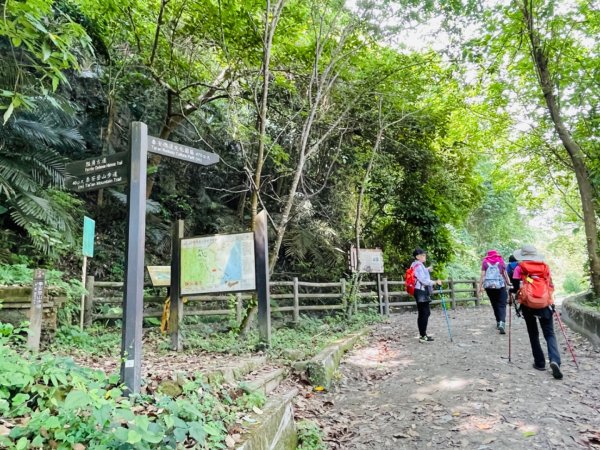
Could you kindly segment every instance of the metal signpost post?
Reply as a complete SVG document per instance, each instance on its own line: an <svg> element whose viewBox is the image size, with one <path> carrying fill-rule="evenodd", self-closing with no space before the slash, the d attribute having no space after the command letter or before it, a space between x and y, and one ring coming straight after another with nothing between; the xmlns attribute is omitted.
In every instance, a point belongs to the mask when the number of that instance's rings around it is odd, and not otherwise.
<svg viewBox="0 0 600 450"><path fill-rule="evenodd" d="M169 316L169 324L170 343L171 349L178 352L182 350L182 342L180 330L180 322L183 317L183 303L180 297L181 292L180 283L180 269L181 265L180 258L180 243L182 238L184 238L184 220L178 220L173 224L172 237L172 249L171 274Z"/></svg>
<svg viewBox="0 0 600 450"><path fill-rule="evenodd" d="M267 218L266 211L264 210L256 215L254 226L255 258L256 287L258 300L258 311L259 333L260 341L268 346L271 345L271 319L269 288L268 238L267 231Z"/></svg>
<svg viewBox="0 0 600 450"><path fill-rule="evenodd" d="M121 363L121 380L126 386L130 393L139 393L141 381L141 365L143 310L144 251L145 247L146 189L148 138L146 124L134 121L131 125L131 148L129 174L128 213L128 232L126 250L125 292L123 304L123 313Z"/></svg>

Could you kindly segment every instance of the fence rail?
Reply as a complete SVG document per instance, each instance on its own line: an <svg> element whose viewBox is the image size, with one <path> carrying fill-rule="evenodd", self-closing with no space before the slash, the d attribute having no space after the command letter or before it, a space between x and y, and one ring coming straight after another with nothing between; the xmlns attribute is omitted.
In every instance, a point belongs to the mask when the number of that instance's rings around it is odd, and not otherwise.
<svg viewBox="0 0 600 450"><path fill-rule="evenodd" d="M351 283L342 278L339 282L316 283L300 281L295 277L292 281L274 281L270 283L271 311L272 315L293 313L293 321L298 322L301 312L345 310L349 307L347 294ZM84 323L88 327L93 321L117 319L122 317L121 307L123 300L123 282L96 281L94 277L88 276L86 280L86 288L88 292L85 298ZM398 308L414 306L414 300L404 291L404 280L389 280L382 278L380 283L372 281L361 282L357 294L358 301L353 304L354 311L369 308L377 308L381 314L393 313ZM186 296L184 302L184 316L228 316L234 314L239 323L246 304L252 298L252 294L231 294ZM477 295L478 280L474 278L458 280L449 279L444 281L445 289L434 291L432 305L441 303L440 294L445 295L445 300L453 310L458 303L466 303L473 302L479 306L479 299ZM167 295L167 288L154 288L147 286L153 293L144 297L144 318L160 318Z"/></svg>

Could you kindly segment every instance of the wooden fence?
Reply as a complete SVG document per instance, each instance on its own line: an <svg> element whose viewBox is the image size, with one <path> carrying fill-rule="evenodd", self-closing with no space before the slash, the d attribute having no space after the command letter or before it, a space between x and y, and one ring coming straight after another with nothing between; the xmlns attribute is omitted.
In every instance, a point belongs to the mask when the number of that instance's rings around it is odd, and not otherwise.
<svg viewBox="0 0 600 450"><path fill-rule="evenodd" d="M343 278L338 282L321 283L303 282L295 278L291 281L274 281L270 283L271 311L273 317L282 314L292 314L292 320L298 322L301 313L320 311L343 311L347 309L349 282ZM84 325L90 325L93 321L117 319L122 318L123 283L99 281L90 276L86 281L87 294L85 298ZM415 302L404 290L404 281L393 281L383 277L380 284L373 281L361 282L357 295L358 301L351 306L356 310L375 307L382 314L392 313L403 307L414 306ZM184 300L184 316L234 316L239 323L247 302L252 294L232 294L187 296ZM458 303L466 303L473 302L479 306L477 294L478 280L474 279L463 280L445 280L443 289L435 291L432 304L440 304L442 294L447 305L454 309ZM167 288L152 288L147 285L148 291L144 299L144 318L161 318L167 293Z"/></svg>

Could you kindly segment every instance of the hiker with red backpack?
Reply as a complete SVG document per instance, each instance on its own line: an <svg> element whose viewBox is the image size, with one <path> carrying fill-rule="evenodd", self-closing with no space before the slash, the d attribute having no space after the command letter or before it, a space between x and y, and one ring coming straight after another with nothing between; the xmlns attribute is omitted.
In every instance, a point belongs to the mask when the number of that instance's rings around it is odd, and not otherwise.
<svg viewBox="0 0 600 450"><path fill-rule="evenodd" d="M547 344L549 361L554 379L562 379L563 375L560 369L561 360L556 337L554 333L553 324L554 304L552 296L554 289L549 267L544 262L544 257L533 245L525 245L520 249L514 252L514 257L520 262L513 273L513 277L522 280L517 296L519 302L521 306L521 312L526 323L528 333L534 359L533 367L538 370L546 371L546 360L539 339L538 320Z"/></svg>
<svg viewBox="0 0 600 450"><path fill-rule="evenodd" d="M511 282L507 275L505 262L500 254L495 250L489 250L482 262L481 274L479 284L478 294L480 297L484 288L491 303L496 321L496 327L500 334L505 334L506 308L508 296L508 290L511 286Z"/></svg>
<svg viewBox="0 0 600 450"><path fill-rule="evenodd" d="M425 250L417 247L413 253L415 260L407 271L406 276L406 281L407 291L413 295L416 301L418 313L417 323L420 335L419 343L428 343L435 340L427 334L428 319L430 315L430 308L431 296L434 284L441 285L441 280L431 280L430 273L433 267L425 267L426 255Z"/></svg>

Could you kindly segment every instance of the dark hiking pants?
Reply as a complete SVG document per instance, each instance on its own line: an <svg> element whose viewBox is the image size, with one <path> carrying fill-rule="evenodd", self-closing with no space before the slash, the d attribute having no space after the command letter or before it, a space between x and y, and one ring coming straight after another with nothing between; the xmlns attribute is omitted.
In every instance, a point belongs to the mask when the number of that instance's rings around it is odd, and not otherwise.
<svg viewBox="0 0 600 450"><path fill-rule="evenodd" d="M489 288L485 289L487 295L490 300L494 313L497 322L506 322L506 309L508 293L505 287L498 289L491 289Z"/></svg>

